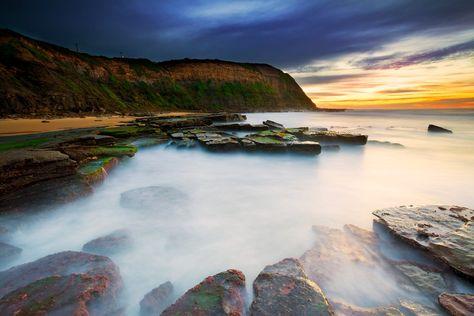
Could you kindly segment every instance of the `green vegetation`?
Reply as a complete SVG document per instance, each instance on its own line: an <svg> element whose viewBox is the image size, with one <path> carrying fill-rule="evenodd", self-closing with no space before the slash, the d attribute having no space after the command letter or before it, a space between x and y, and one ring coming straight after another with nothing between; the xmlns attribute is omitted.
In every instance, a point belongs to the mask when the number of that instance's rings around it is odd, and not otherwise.
<svg viewBox="0 0 474 316"><path fill-rule="evenodd" d="M271 109L284 109L290 107L308 109L312 107L312 103L301 90L291 76L269 66L246 63L236 63L213 60L180 60L157 63L146 59L110 58L79 53L60 47L28 39L12 32L4 32L0 40L0 66L5 66L5 79L0 84L0 103L5 104L0 109L0 116L11 114L48 113L66 115L73 113L108 112L120 111L122 113L163 110L206 111L252 111ZM193 76L193 72L222 66L223 73L219 73ZM234 67L242 75L232 80L225 72Z"/></svg>
<svg viewBox="0 0 474 316"><path fill-rule="evenodd" d="M113 146L105 147L98 146L100 147L94 147L89 150L89 153L94 156L98 156L101 157L106 156L111 157L132 156L137 152L137 148L134 146Z"/></svg>
<svg viewBox="0 0 474 316"><path fill-rule="evenodd" d="M38 146L51 140L52 139L46 138L35 138L37 139L32 139L21 141L12 141L1 143L0 144L0 152L3 151L14 149L18 149L22 148L31 147L33 148Z"/></svg>

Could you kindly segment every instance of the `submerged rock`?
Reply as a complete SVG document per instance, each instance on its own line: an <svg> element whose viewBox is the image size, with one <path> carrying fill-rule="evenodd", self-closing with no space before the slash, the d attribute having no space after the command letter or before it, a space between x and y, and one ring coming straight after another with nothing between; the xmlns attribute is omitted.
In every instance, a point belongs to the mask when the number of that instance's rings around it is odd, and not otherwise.
<svg viewBox="0 0 474 316"><path fill-rule="evenodd" d="M457 316L474 315L474 294L466 294L442 293L438 298L439 303L444 309L448 311L450 315Z"/></svg>
<svg viewBox="0 0 474 316"><path fill-rule="evenodd" d="M209 277L188 291L172 305L165 310L161 315L167 316L176 315L190 316L193 315L233 315L231 316L245 315L245 276L239 270L229 270Z"/></svg>
<svg viewBox="0 0 474 316"><path fill-rule="evenodd" d="M452 133L452 131L448 129L438 126L437 125L429 124L428 128L428 132L447 133Z"/></svg>
<svg viewBox="0 0 474 316"><path fill-rule="evenodd" d="M472 278L474 277L474 210L468 208L456 206L443 206L430 205L426 206L405 206L389 208L378 210L373 213L378 219L378 222L385 226L392 232L403 240L413 245L420 247L447 264L458 272Z"/></svg>
<svg viewBox="0 0 474 316"><path fill-rule="evenodd" d="M262 123L272 129L284 129L284 125L281 124L273 121L271 120L267 120Z"/></svg>
<svg viewBox="0 0 474 316"><path fill-rule="evenodd" d="M104 255L112 255L117 253L131 246L131 237L129 233L126 229L121 229L113 232L109 234L92 240L86 243L82 248L83 251Z"/></svg>
<svg viewBox="0 0 474 316"><path fill-rule="evenodd" d="M2 263L10 261L14 259L20 255L22 251L22 249L12 245L2 242L0 242L0 263Z"/></svg>
<svg viewBox="0 0 474 316"><path fill-rule="evenodd" d="M404 275L409 279L424 293L432 295L438 295L444 291L448 288L448 286L441 273L438 271L412 263L406 262L392 262L393 266Z"/></svg>
<svg viewBox="0 0 474 316"><path fill-rule="evenodd" d="M183 192L172 187L164 186L151 186L147 187L137 188L122 193L120 199L121 206L132 209L158 209L170 207L181 204L187 200L188 196Z"/></svg>
<svg viewBox="0 0 474 316"><path fill-rule="evenodd" d="M67 251L47 256L32 262L16 266L0 273L0 308L1 314L45 314L70 314L87 315L91 313L103 314L117 309L118 296L122 288L122 282L118 268L109 258L80 252Z"/></svg>
<svg viewBox="0 0 474 316"><path fill-rule="evenodd" d="M143 299L140 302L140 316L150 316L159 315L168 307L173 303L174 294L173 285L169 281L162 284L145 295Z"/></svg>
<svg viewBox="0 0 474 316"><path fill-rule="evenodd" d="M373 307L371 308L354 306L337 301L331 301L331 304L333 307L336 315L347 316L403 316L404 314L396 307L391 306L383 307Z"/></svg>
<svg viewBox="0 0 474 316"><path fill-rule="evenodd" d="M317 284L308 279L299 260L292 258L287 258L273 265L267 266L257 277L253 284L254 295L255 297L250 308L251 315L329 315L333 315L332 308L326 298Z"/></svg>

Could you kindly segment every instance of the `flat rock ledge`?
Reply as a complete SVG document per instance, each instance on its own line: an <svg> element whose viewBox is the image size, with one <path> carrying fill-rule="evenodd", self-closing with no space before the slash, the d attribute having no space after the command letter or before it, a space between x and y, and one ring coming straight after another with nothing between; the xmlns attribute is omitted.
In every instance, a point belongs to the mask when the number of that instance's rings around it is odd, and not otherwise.
<svg viewBox="0 0 474 316"><path fill-rule="evenodd" d="M99 315L112 314L118 310L119 295L122 288L122 282L118 267L108 258L80 252L66 251L44 257L35 261L14 267L0 273L0 315Z"/></svg>
<svg viewBox="0 0 474 316"><path fill-rule="evenodd" d="M241 271L231 269L212 276L208 277L196 286L189 290L172 305L165 310L161 315L167 316L176 315L188 316L195 315L230 315L234 316L245 315L245 277Z"/></svg>
<svg viewBox="0 0 474 316"><path fill-rule="evenodd" d="M260 316L281 315L334 315L332 308L325 296L317 284L308 279L301 264L297 259L291 258L287 258L273 265L266 266L253 283L254 296L255 296L250 308L250 315Z"/></svg>
<svg viewBox="0 0 474 316"><path fill-rule="evenodd" d="M457 272L472 279L474 278L474 210L465 207L445 205L429 205L425 206L405 206L395 207L378 210L373 213L378 219L377 221L388 228L396 236L409 243L425 250L451 267Z"/></svg>

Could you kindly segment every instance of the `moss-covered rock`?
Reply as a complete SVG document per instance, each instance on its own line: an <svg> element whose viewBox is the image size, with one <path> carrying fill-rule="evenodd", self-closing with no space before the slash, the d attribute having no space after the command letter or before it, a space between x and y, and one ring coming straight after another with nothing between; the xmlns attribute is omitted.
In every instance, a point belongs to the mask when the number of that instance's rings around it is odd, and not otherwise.
<svg viewBox="0 0 474 316"><path fill-rule="evenodd" d="M267 266L257 277L253 285L254 293L254 297L250 310L252 316L291 315L334 315L333 310L322 291L317 284L308 279L301 264L297 259L287 258L273 265Z"/></svg>
<svg viewBox="0 0 474 316"><path fill-rule="evenodd" d="M195 315L245 315L245 278L241 271L235 270L227 270L227 271L208 277L203 281L188 291L172 305L165 310L161 315L167 316L174 315L184 315L188 316Z"/></svg>
<svg viewBox="0 0 474 316"><path fill-rule="evenodd" d="M87 163L79 168L78 173L84 178L87 183L92 184L104 181L107 176L109 171L119 163L119 160L115 157L104 157Z"/></svg>

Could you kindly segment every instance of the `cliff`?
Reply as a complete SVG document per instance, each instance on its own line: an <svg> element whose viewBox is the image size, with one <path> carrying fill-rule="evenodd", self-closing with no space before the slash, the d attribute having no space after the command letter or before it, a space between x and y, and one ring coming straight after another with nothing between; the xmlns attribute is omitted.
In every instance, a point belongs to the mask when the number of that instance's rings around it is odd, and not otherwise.
<svg viewBox="0 0 474 316"><path fill-rule="evenodd" d="M62 47L31 39L9 30L0 30L0 116L14 115L66 115L119 112L124 113L182 110L187 111L250 111L317 110L316 105L309 99L291 76L269 65L212 60L194 60L190 59L155 62L145 59L111 58L74 52Z"/></svg>

